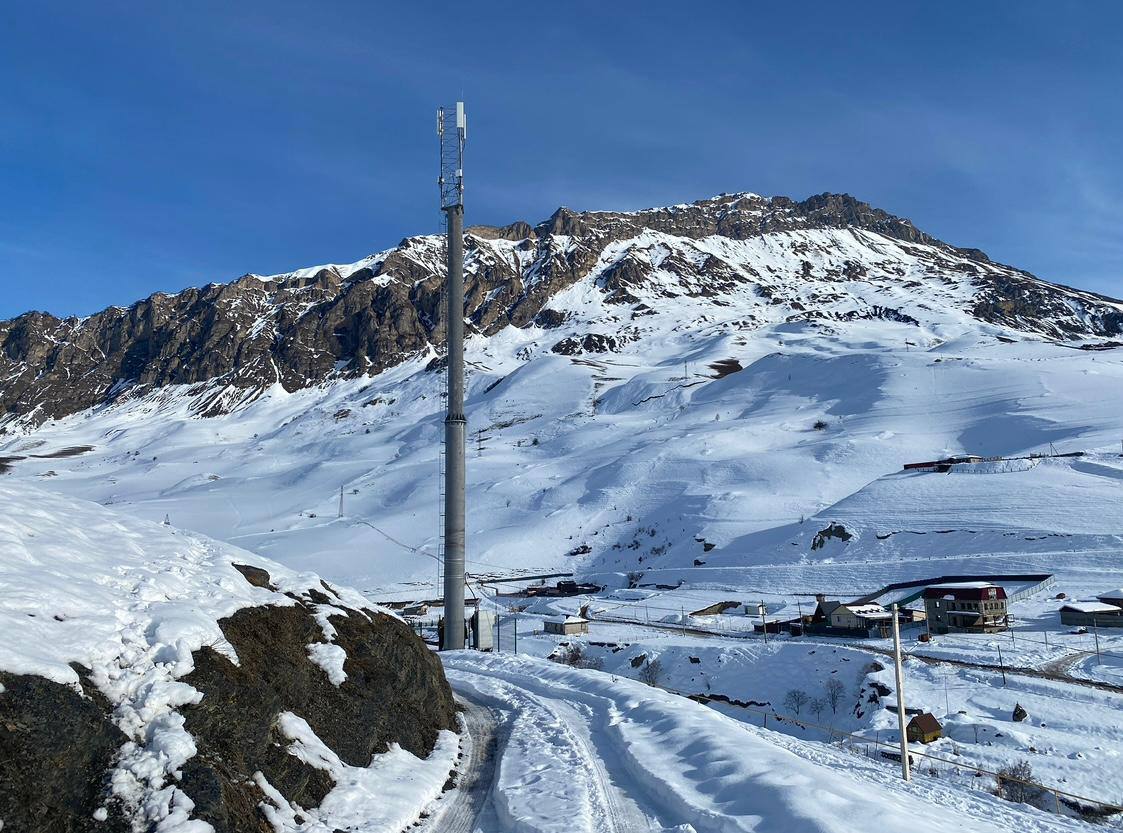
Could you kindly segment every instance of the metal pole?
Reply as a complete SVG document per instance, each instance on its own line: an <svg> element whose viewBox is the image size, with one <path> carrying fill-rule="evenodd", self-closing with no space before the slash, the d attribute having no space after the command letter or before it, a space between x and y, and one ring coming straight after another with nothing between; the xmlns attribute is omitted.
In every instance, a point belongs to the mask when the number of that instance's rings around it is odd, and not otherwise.
<svg viewBox="0 0 1123 833"><path fill-rule="evenodd" d="M464 647L465 542L465 446L467 426L464 411L464 289L463 266L463 155L466 133L466 120L463 102L456 102L455 124L446 129L444 109L438 110L438 133L441 151L441 166L439 182L442 210L445 214L447 227L446 337L447 341L447 412L445 420L445 512L443 536L444 552L444 601L446 625L442 650L458 650Z"/></svg>
<svg viewBox="0 0 1123 833"><path fill-rule="evenodd" d="M908 744L906 730L906 711L904 695L903 671L898 616L898 604L892 604L892 610L895 674L896 678L898 723L900 736L900 745L902 765L902 775L905 782L911 779Z"/></svg>
<svg viewBox="0 0 1123 833"><path fill-rule="evenodd" d="M1001 649L1001 645L997 645L1000 669L1002 678L1003 686L1004 688L1006 685L1006 679Z"/></svg>
<svg viewBox="0 0 1123 833"><path fill-rule="evenodd" d="M446 460L445 529L445 602L446 628L444 650L458 650L463 648L465 556L465 453L466 419L464 413L464 351L463 218L463 205L453 205L445 209L448 220L448 270L447 309L448 409L445 421Z"/></svg>
<svg viewBox="0 0 1123 833"><path fill-rule="evenodd" d="M1102 662L1102 659L1100 655L1100 646L1098 640L1098 629L1096 623L1096 615L1093 611L1091 615L1095 644L1096 653L1098 662Z"/></svg>

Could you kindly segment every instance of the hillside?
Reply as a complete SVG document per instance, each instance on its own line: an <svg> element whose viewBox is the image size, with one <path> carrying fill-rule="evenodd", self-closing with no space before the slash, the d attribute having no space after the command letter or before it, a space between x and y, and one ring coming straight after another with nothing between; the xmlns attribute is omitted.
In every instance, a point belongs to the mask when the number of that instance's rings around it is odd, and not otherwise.
<svg viewBox="0 0 1123 833"><path fill-rule="evenodd" d="M0 826L7 831L152 831L156 833L271 833L273 815L300 813L323 829L398 830L415 821L422 808L439 795L458 754L455 707L439 663L403 622L352 592L219 542L122 516L101 507L27 486L0 484L6 522L0 529L0 805Z"/></svg>
<svg viewBox="0 0 1123 833"><path fill-rule="evenodd" d="M810 556L809 541L786 543L794 534L809 537L830 522L828 508L910 461L960 453L1003 454L1112 448L1123 433L1123 368L1109 340L1120 305L1059 288L935 241L906 223L844 198L816 198L803 203L739 196L634 214L561 213L544 225L477 230L470 238L474 274L519 262L518 305L496 288L472 293L471 311L478 330L469 340L469 569L475 573L566 569L618 573L722 564L784 563ZM373 375L330 369L318 384L286 386L283 372L243 389L226 376L205 383L120 385L109 402L37 425L42 409L13 419L0 451L12 477L36 482L156 521L164 519L368 590L401 587L427 594L435 578L441 380L433 344L423 335L398 341L397 363ZM267 285L318 294L325 270L306 271L201 291L221 295ZM415 237L378 262L421 264L439 270L439 240ZM341 299L361 285L380 292L407 285L390 277L362 277L366 264L348 273ZM1059 518L1070 534L1102 533L1088 512ZM1028 306L985 300L1018 283ZM306 343L254 318L286 350ZM1029 505L1022 503L1010 526L1035 532ZM342 362L334 348L323 353L326 367ZM1018 487L1014 476L987 481ZM36 379L64 373L61 363ZM925 554L929 535L912 552Z"/></svg>

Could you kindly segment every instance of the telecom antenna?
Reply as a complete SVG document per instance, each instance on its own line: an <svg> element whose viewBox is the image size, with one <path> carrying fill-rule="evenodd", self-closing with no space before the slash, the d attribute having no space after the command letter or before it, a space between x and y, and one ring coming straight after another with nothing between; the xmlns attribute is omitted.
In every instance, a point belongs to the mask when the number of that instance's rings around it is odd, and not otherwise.
<svg viewBox="0 0 1123 833"><path fill-rule="evenodd" d="M464 648L465 636L464 598L465 594L465 457L466 419L464 413L464 291L463 266L463 155L466 138L466 117L463 101L455 104L455 124L446 124L446 108L438 107L437 126L440 149L440 170L439 183L441 211L445 214L447 233L446 331L447 345L447 411L445 421L445 478L443 548L444 570L444 627L441 650L459 650Z"/></svg>

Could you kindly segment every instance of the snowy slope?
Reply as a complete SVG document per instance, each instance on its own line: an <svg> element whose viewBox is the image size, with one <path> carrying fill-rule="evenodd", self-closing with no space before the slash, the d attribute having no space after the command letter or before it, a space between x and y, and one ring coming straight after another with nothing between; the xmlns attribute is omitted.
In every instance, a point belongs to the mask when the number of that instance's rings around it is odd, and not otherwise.
<svg viewBox="0 0 1123 833"><path fill-rule="evenodd" d="M888 778L885 765L821 744L792 739L739 722L693 702L614 675L570 669L519 655L447 654L446 668L453 683L510 715L512 740L501 753L496 801L500 819L517 833L560 833L573 830L722 833L779 831L849 831L862 819L876 819L877 828L889 831L1023 830L1028 831L1076 830L1083 825L1001 801L979 790L962 790L936 779L918 779L910 784Z"/></svg>
<svg viewBox="0 0 1123 833"><path fill-rule="evenodd" d="M615 354L565 357L540 349L541 331L511 328L487 340L472 339L468 417L473 439L469 462L470 567L476 571L540 568L610 571L741 563L772 563L810 556L809 542L761 553L755 534L778 528L781 541L794 537L790 528L910 461L963 452L991 454L1105 448L1123 431L1123 368L1113 352L1091 354L1035 341L1005 344L973 327L924 351L905 346L904 325L862 322L831 325L830 332L806 325L769 325L744 335L717 321L710 329L682 328L670 313L644 317L651 334ZM8 475L119 507L139 516L199 530L287 563L370 589L400 582L424 582L434 575L433 562L360 523L366 520L408 547L436 552L437 458L441 429L439 379L419 359L376 377L290 393L277 387L236 413L205 420L193 418L188 398L176 389L72 417L4 442L0 455L23 455ZM1058 517L1063 532L1106 534L1107 516L1097 510ZM1032 485L1049 467L982 478L977 485ZM1090 493L1110 502L1115 480L1073 472L1102 487ZM94 449L73 458L30 457L84 444ZM733 358L746 369L720 378L710 365ZM927 474L901 483L949 482L950 477ZM920 519L907 517L888 531L916 529ZM802 527L812 536L824 526L817 520ZM1024 516L1009 523L1036 529ZM933 508L919 495L911 506ZM337 518L342 486L344 518ZM566 556L587 545L588 555Z"/></svg>
<svg viewBox="0 0 1123 833"><path fill-rule="evenodd" d="M0 535L0 672L39 676L82 690L74 664L88 668L88 681L110 701L113 721L127 736L111 777L111 795L141 829L173 833L206 833L211 825L190 818L194 802L177 785L179 769L197 753L195 739L186 731L180 707L199 702L203 694L181 679L194 669L193 653L207 645L237 664L240 660L217 623L243 608L264 605L291 606L311 590L322 595L325 589L316 574L295 572L243 550L173 528L132 519L97 506L22 484L0 484L5 516ZM370 770L346 766L318 740L301 717L286 712L279 731L295 742L293 755L310 757L331 771L338 785L303 831L327 831L362 818L365 830L399 829L415 820L421 807L438 795L458 752L455 735L443 733L430 759L422 761L400 748L378 759ZM329 603L317 606L325 639L314 646L338 648L328 616L341 611ZM275 590L252 586L232 564L266 569ZM334 590L339 605L370 610L370 602L352 590ZM269 812L294 813L282 796ZM329 674L344 658L336 655L324 670ZM263 782L267 797L280 796Z"/></svg>
<svg viewBox="0 0 1123 833"><path fill-rule="evenodd" d="M1048 284L926 237L903 221L881 220L854 226L841 214L825 226L748 194L630 214L560 213L535 231L484 230L469 239L473 335L469 340L469 568L474 572L565 570L606 573L689 569L834 558L831 547L811 555L808 544L836 503L913 461L960 453L993 454L1108 449L1123 435L1123 353L1089 334L1055 342L1064 333L1104 324L1120 305ZM186 527L373 592L397 588L428 595L436 578L438 459L443 405L433 346L371 377L332 373L323 382L295 390L274 383L251 393L208 385L147 389L0 440L0 457L15 457L9 476ZM1002 552L1042 551L1050 546L1027 513L1077 484L1045 478L1037 471L990 477L1014 512ZM1096 505L1079 512L1057 511L1048 532L1098 552L1114 545L1110 504L1118 481L1073 470ZM913 480L891 478L870 487L866 505L905 500L890 532L921 529L915 511L938 511L941 495L905 494ZM439 268L441 247L435 238L410 238L391 256L424 276ZM993 540L976 534L952 547L922 536L906 553L920 559ZM973 499L948 493L940 528ZM200 399L223 402L234 411L200 420ZM532 299L541 312L523 322L518 311ZM82 445L93 449L70 458L50 454ZM513 276L485 292L485 276ZM387 273L363 280L401 282L409 278ZM757 224L751 234L728 228L733 223Z"/></svg>
<svg viewBox="0 0 1123 833"><path fill-rule="evenodd" d="M734 566L741 563L781 563L785 561L870 563L916 559L1000 559L1005 556L1019 557L1025 572L1034 565L1045 572L1065 572L1066 567L1079 569L1081 563L1053 563L1056 553L1083 553L1087 562L1118 554L1123 544L1123 506L1120 502L1123 458L1118 452L1100 451L1073 457L1017 458L953 466L950 472L901 471L882 476L835 504L798 524L752 534L738 543L748 558L739 560L732 551L712 560L713 566ZM833 525L845 531L845 535L819 535ZM954 565L943 564L937 569L956 573Z"/></svg>

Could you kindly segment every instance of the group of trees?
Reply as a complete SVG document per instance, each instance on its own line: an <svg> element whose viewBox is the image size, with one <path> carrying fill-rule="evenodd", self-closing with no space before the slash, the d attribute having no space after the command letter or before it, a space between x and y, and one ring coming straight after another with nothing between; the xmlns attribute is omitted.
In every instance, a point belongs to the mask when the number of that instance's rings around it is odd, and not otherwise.
<svg viewBox="0 0 1123 833"><path fill-rule="evenodd" d="M807 707L817 720L829 707L832 714L836 714L845 693L845 686L839 679L832 677L824 683L822 697L812 697L805 691L801 689L792 689L787 692L783 701L784 708L800 716L803 708Z"/></svg>

